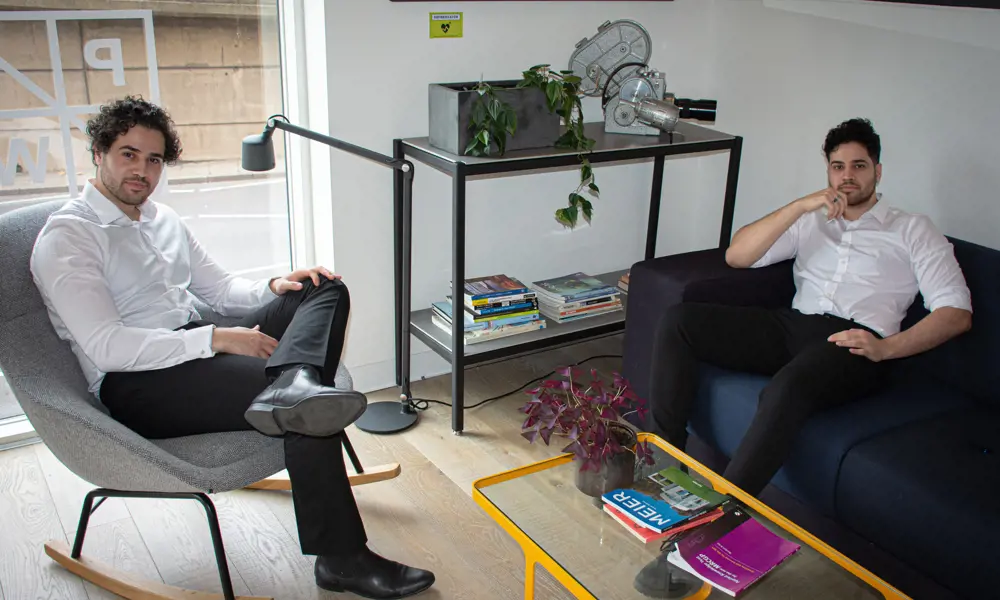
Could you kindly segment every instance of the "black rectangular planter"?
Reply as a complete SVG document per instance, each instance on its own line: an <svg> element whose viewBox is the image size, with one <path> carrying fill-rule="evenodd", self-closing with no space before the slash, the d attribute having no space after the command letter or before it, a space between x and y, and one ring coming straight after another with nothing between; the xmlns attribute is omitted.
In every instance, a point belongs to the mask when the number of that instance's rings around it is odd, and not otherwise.
<svg viewBox="0 0 1000 600"><path fill-rule="evenodd" d="M429 84L429 141L431 145L456 155L462 155L473 137L473 131L470 127L473 105L481 97L474 89L478 82ZM507 151L513 150L548 147L553 146L561 133L559 116L549 112L544 94L536 88L515 88L519 80L487 81L496 90L498 98L510 105L515 111L517 118L517 127L514 135L507 138ZM496 152L496 145L491 143L491 152Z"/></svg>

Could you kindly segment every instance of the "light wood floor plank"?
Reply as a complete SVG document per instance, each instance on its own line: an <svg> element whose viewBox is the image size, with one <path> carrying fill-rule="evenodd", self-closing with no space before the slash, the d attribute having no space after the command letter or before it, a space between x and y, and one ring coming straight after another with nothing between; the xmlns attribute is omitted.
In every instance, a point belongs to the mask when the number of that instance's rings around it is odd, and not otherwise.
<svg viewBox="0 0 1000 600"><path fill-rule="evenodd" d="M200 503L193 500L165 499L138 499L128 498L125 503L158 569L163 582L170 585L205 592L221 593L221 587L206 514ZM234 590L237 595L249 595L250 591L230 558L228 563ZM224 545L229 533L224 527L222 531Z"/></svg>
<svg viewBox="0 0 1000 600"><path fill-rule="evenodd" d="M128 518L89 527L86 534L82 556L97 560L125 573L133 574L147 580L159 582L161 578L155 564L146 547L132 519ZM89 600L116 600L120 597L88 582L84 582ZM102 506L98 513L105 508Z"/></svg>
<svg viewBox="0 0 1000 600"><path fill-rule="evenodd" d="M75 475L60 462L44 444L34 444L33 447L54 501L63 529L71 541L75 535L85 496L96 487ZM119 498L109 498L103 502L98 510L91 515L88 527L92 528L105 524L131 518L123 499Z"/></svg>
<svg viewBox="0 0 1000 600"><path fill-rule="evenodd" d="M51 599L68 600L86 599L87 595L80 580L54 564L45 556L43 545L49 539L62 540L66 538L33 448L27 446L4 452L0 465L0 513L3 517L0 551L0 578L3 582L5 598L21 600Z"/></svg>
<svg viewBox="0 0 1000 600"><path fill-rule="evenodd" d="M251 491L235 491L217 495L213 498L219 511L229 561L238 569L251 593L257 596L272 596L276 598L299 598L304 599L331 598L336 596L320 589L314 584L313 561L302 555L297 541L293 539L270 509L268 503L262 496Z"/></svg>

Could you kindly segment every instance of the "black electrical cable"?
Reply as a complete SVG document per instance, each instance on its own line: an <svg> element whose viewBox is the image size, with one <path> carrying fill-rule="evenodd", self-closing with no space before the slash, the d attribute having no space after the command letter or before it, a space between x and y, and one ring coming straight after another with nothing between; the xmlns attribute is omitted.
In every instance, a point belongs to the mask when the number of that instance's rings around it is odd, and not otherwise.
<svg viewBox="0 0 1000 600"><path fill-rule="evenodd" d="M639 62L627 62L620 65L614 69L608 79L605 83L602 90L602 110L605 108L608 102L607 93L608 87L618 73L623 69L630 66L635 66L648 68L648 64Z"/></svg>
<svg viewBox="0 0 1000 600"><path fill-rule="evenodd" d="M484 400L472 405L463 407L466 410L478 407L490 402L504 398L520 391L531 384L555 374L557 370L553 370L543 376L537 377L510 391ZM452 403L430 399L411 399L412 407L417 410L427 410L430 403L451 407ZM609 355L597 355L589 357L570 366L574 367L599 358L622 358L622 355Z"/></svg>

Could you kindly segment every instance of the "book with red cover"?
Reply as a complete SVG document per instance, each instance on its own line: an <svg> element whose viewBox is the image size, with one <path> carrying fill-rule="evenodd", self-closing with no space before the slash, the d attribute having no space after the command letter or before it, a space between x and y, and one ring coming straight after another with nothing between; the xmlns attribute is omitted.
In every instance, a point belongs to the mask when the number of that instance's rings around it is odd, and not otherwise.
<svg viewBox="0 0 1000 600"><path fill-rule="evenodd" d="M670 562L690 572L728 595L735 597L801 548L798 544L784 539L774 534L750 516L746 510L736 507L729 510L719 519L694 532L677 542L677 550L667 555Z"/></svg>
<svg viewBox="0 0 1000 600"><path fill-rule="evenodd" d="M647 544L664 540L680 533L710 522L721 517L723 513L722 507L693 518L663 532L657 532L639 525L613 506L606 503L603 508L606 512L640 540Z"/></svg>

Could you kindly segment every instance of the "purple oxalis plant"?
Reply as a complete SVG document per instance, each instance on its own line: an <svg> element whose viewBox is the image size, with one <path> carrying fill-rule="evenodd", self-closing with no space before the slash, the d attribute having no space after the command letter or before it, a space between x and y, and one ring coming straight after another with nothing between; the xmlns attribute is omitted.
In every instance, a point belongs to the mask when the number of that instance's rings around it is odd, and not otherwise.
<svg viewBox="0 0 1000 600"><path fill-rule="evenodd" d="M527 415L522 427L521 435L533 444L539 438L548 446L553 435L564 437L570 441L562 451L572 453L575 460L582 461L581 470L599 471L606 461L624 452L633 452L637 459L649 465L653 464L652 450L648 442L636 443L633 434L621 421L626 416L636 414L643 420L648 411L643 400L636 395L627 381L619 373L613 373L611 382L606 382L596 369L590 369L588 381L582 369L565 367L556 371L562 378L545 380L538 387L528 391L532 398L520 409Z"/></svg>

